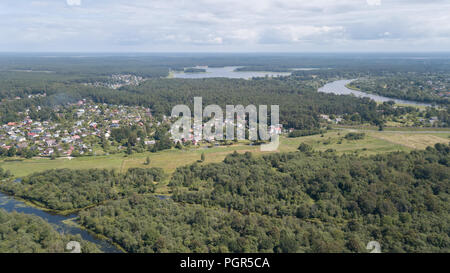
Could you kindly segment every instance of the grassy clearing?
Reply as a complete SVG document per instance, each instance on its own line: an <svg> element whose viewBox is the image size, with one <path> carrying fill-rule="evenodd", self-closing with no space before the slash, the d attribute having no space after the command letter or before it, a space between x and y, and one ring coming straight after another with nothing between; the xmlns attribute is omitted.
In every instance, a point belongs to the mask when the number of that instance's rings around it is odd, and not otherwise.
<svg viewBox="0 0 450 273"><path fill-rule="evenodd" d="M74 169L88 169L97 168L101 169L103 168L107 169L118 168L123 160L123 155L111 155L107 156L83 157L70 160L60 158L55 160L51 160L46 158L30 159L25 160L21 161L8 161L1 163L1 167L6 170L10 170L14 176L19 177L28 175L35 172L40 172L51 169L59 169L63 168Z"/></svg>
<svg viewBox="0 0 450 273"><path fill-rule="evenodd" d="M74 169L90 169L94 168L105 169L117 169L123 171L129 168L138 167L142 168L155 167L163 168L166 172L170 173L174 172L177 167L194 163L201 158L201 154L205 152L205 162L203 164L222 161L227 154L237 151L242 153L247 152L261 153L259 147L240 144L230 146L179 150L174 149L167 151L163 151L156 153L152 153L148 152L129 156L124 156L124 154L116 154L105 156L96 156L75 158L71 160L63 158L59 158L55 160L51 160L47 158L39 158L11 161L0 161L0 166L6 170L10 170L15 177L20 177L28 175L35 172L40 172L51 169L59 169L63 168ZM144 165L147 155L151 160L151 165Z"/></svg>
<svg viewBox="0 0 450 273"><path fill-rule="evenodd" d="M437 143L446 143L450 141L449 137L444 138L445 134L441 134L441 137L433 134L422 134L388 133L371 133L372 136L378 139L384 140L393 143L405 146L414 149L424 149L428 146L432 146Z"/></svg>
<svg viewBox="0 0 450 273"><path fill-rule="evenodd" d="M177 167L188 165L200 160L201 154L205 152L205 160L202 164L220 162L229 154L235 151L240 153L251 152L257 155L263 154L257 146L250 146L243 143L230 146L207 148L194 148L182 150L173 149L156 153L148 153L136 154L126 157L122 154L117 154L105 156L83 157L70 160L62 159L51 160L42 158L16 161L0 161L0 166L6 170L10 170L15 177L21 177L36 172L40 172L51 169L67 168L72 169L87 169L96 168L115 169L123 171L129 168L138 167L142 168L155 167L163 168L169 174L173 173ZM319 135L295 138L281 137L278 152L287 152L296 151L300 143L305 143L313 146L315 150L322 151L332 149L339 153L357 153L361 155L371 155L379 153L398 151L409 151L413 149L423 149L436 143L446 143L450 141L450 132L441 132L426 133L421 131L397 132L391 132L365 131L366 135L363 140L347 140L343 138L347 133L356 129L331 130L323 136ZM151 160L150 165L143 165L148 155Z"/></svg>
<svg viewBox="0 0 450 273"><path fill-rule="evenodd" d="M229 154L235 151L242 153L246 152L261 153L258 147L241 144L223 147L203 148L196 148L181 150L173 149L169 151L163 151L156 153L150 153L136 154L125 159L123 168L125 169L139 167L143 167L147 156L151 158L151 164L145 167L156 167L163 168L166 172L171 173L178 167L191 164L196 162L201 159L201 154L205 153L205 160L202 164L214 163L215 162L221 162Z"/></svg>
<svg viewBox="0 0 450 273"><path fill-rule="evenodd" d="M429 134L431 135L440 137L446 139L448 141L450 141L450 133L431 133L433 134Z"/></svg>
<svg viewBox="0 0 450 273"><path fill-rule="evenodd" d="M409 133L418 132L435 132L450 133L450 129L449 128L445 128L423 127L390 127L386 126L388 127L384 127L384 131L388 131L387 132L392 131L411 132ZM362 130L366 130L379 131L379 127L366 125L368 126L360 125L353 126L347 125L337 125L339 126L334 126L334 128L339 129L349 129Z"/></svg>
<svg viewBox="0 0 450 273"><path fill-rule="evenodd" d="M166 78L170 79L175 78L173 70L172 72L171 70Z"/></svg>
<svg viewBox="0 0 450 273"><path fill-rule="evenodd" d="M280 148L281 151L289 151L297 148L302 142L311 145L316 150L321 151L325 151L329 149L332 149L341 154L344 153L358 153L362 155L371 155L384 152L403 151L409 151L409 148L399 144L389 142L372 136L371 133L367 134L363 140L347 140L343 137L351 130L340 130L338 131L333 131L326 134L322 137L321 135L310 136L290 139L285 139Z"/></svg>
<svg viewBox="0 0 450 273"><path fill-rule="evenodd" d="M417 108L422 111L425 111L428 106L422 105L411 104L403 103L396 103L397 106L406 107L413 107Z"/></svg>

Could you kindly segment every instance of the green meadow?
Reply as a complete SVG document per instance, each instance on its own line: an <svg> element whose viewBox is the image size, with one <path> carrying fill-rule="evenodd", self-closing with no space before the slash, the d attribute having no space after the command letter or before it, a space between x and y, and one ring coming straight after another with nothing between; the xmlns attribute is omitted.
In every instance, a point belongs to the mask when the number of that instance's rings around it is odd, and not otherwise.
<svg viewBox="0 0 450 273"><path fill-rule="evenodd" d="M174 172L177 167L188 165L200 160L201 154L205 153L205 160L202 164L220 162L229 154L235 151L240 153L251 152L257 155L263 154L257 146L251 146L246 143L239 143L229 146L186 148L182 150L174 149L153 153L148 152L126 156L122 153L118 154L74 158L70 160L65 158L60 158L53 160L42 158L7 160L0 161L0 167L10 171L16 177L22 177L35 172L40 172L51 169L67 168L72 169L89 169L93 168L125 170L129 168L139 168L157 167L162 168L169 174ZM450 131L424 133L420 131L392 132L364 131L366 135L362 140L348 140L343 137L349 132L359 130L351 129L330 130L323 135L318 135L295 138L280 137L280 148L275 152L294 152L301 143L310 144L315 150L322 151L333 150L340 154L347 153L356 153L362 155L371 155L379 153L398 151L409 151L413 149L424 149L437 143L449 143ZM152 163L148 165L144 164L148 155Z"/></svg>

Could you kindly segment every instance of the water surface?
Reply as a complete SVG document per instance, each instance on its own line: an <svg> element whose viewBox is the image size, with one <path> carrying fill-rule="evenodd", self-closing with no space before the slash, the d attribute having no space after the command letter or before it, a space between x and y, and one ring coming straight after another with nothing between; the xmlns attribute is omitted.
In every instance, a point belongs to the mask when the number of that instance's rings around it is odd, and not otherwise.
<svg viewBox="0 0 450 273"><path fill-rule="evenodd" d="M63 221L75 218L78 216L75 214L65 216L53 214L30 206L7 195L0 193L0 208L8 212L12 212L15 211L21 213L33 215L37 216L42 218L53 226L58 232L66 234L79 235L85 240L95 244L104 252L109 253L119 253L122 252L111 244L94 236L87 231L71 225L63 223Z"/></svg>
<svg viewBox="0 0 450 273"><path fill-rule="evenodd" d="M205 67L195 67L198 68L202 68L206 70L206 72L194 73L189 73L179 72L173 71L172 75L175 78L193 79L212 78L216 78L218 77L223 78L246 79L250 79L254 77L266 77L289 76L292 74L289 72L275 72L245 71L236 71L234 70L241 67L237 66L229 66L227 67L219 67L215 68Z"/></svg>
<svg viewBox="0 0 450 273"><path fill-rule="evenodd" d="M366 97L372 99L377 102L393 101L398 104L405 104L423 106L431 106L431 104L413 101L391 98L373 94L363 92L350 89L345 86L355 80L354 79L350 80L339 80L329 83L318 89L319 92L327 93L331 93L339 95L354 95L358 97Z"/></svg>

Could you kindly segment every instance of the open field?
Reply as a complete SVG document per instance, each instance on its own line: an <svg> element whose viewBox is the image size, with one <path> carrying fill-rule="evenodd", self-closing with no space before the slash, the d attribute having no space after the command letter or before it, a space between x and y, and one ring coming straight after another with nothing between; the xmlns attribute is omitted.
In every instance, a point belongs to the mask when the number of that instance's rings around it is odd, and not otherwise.
<svg viewBox="0 0 450 273"><path fill-rule="evenodd" d="M360 140L347 140L343 137L350 131L344 130L340 131L333 131L328 133L323 136L319 135L288 139L284 139L280 149L282 152L286 152L294 150L302 143L310 144L315 150L324 151L332 149L339 153L352 153L356 152L362 155L371 155L383 152L404 151L409 151L409 148L402 145L373 137L370 133L366 135L364 139Z"/></svg>
<svg viewBox="0 0 450 273"><path fill-rule="evenodd" d="M415 133L422 132L424 133L435 132L450 133L450 129L449 128L445 128L423 127L406 127L402 126L404 127L384 127L384 132L395 131L404 132ZM375 126L371 126L367 125L368 126L360 125L351 126L349 125L337 125L339 126L335 126L332 128L341 129L349 129L362 130L379 131L379 127Z"/></svg>
<svg viewBox="0 0 450 273"><path fill-rule="evenodd" d="M405 146L414 149L424 149L428 146L431 146L437 143L443 143L450 142L449 137L445 138L445 134L422 134L392 133L371 133L372 136L378 139L385 140L389 142Z"/></svg>
<svg viewBox="0 0 450 273"><path fill-rule="evenodd" d="M258 146L250 146L243 143L233 145L209 148L204 147L181 150L174 149L155 153L144 153L127 156L123 154L115 154L107 156L81 157L70 160L61 158L54 160L43 158L30 159L13 161L0 161L0 167L11 171L15 177L21 177L36 172L59 168L80 169L100 168L124 170L135 167L161 167L169 174L174 172L177 167L191 164L200 159L202 153L205 153L205 160L204 164L222 161L226 155L236 151L243 153L248 151L257 154L262 154ZM301 142L313 146L315 150L324 151L332 149L339 153L357 153L361 155L371 155L384 152L403 151L409 151L413 149L423 149L436 143L448 143L450 134L448 131L425 132L420 130L404 132L364 130L365 138L360 140L348 140L343 138L349 131L360 131L356 129L331 130L322 136L318 135L295 138L280 137L280 143L279 152L288 152L295 151ZM147 155L152 160L150 165L144 165Z"/></svg>
<svg viewBox="0 0 450 273"><path fill-rule="evenodd" d="M203 152L205 155L205 160L204 164L220 162L229 154L235 151L242 153L246 152L261 153L258 146L251 146L243 144L238 144L231 146L222 146L210 148L196 148L181 150L174 149L167 151L163 151L156 153L150 153L136 154L130 157L124 159L122 168L125 169L139 167L143 167L147 156L151 158L151 164L147 167L156 167L163 168L166 172L171 173L178 167L194 163L200 159Z"/></svg>
<svg viewBox="0 0 450 273"><path fill-rule="evenodd" d="M51 160L47 158L39 158L9 161L0 161L0 166L6 170L10 170L14 176L19 177L25 176L35 172L41 172L50 169L58 169L62 168L77 169L90 169L92 168L125 170L129 168L138 167L144 168L149 167L158 167L163 168L166 172L171 173L178 167L194 163L201 158L201 154L205 152L205 163L219 162L223 160L226 155L235 151L242 152L251 152L260 153L258 146L250 146L242 144L238 144L233 146L206 148L197 148L182 150L175 149L153 153L148 152L126 156L122 153L105 156L79 157L71 160L64 158L59 158L55 160ZM144 165L147 155L152 160L150 165Z"/></svg>

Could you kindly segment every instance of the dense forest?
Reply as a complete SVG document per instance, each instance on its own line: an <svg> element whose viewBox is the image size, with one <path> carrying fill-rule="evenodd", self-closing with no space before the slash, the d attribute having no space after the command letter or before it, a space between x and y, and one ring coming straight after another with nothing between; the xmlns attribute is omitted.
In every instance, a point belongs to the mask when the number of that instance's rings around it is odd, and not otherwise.
<svg viewBox="0 0 450 273"><path fill-rule="evenodd" d="M448 199L449 165L449 146L437 144L437 149L431 148L426 151L415 151L411 153L397 153L364 158L347 155L339 156L333 153L302 152L287 154L274 154L258 158L249 153L242 155L236 153L227 157L224 162L202 166L196 164L178 169L171 181L171 185L174 189L174 200L205 205L218 205L225 208L253 211L273 216L296 215L308 218L311 214L302 212L314 210L318 202L331 209L324 214L335 215L376 214L380 215L404 212L421 212L437 205L443 213L447 205L444 201ZM423 202L406 199L402 192L415 192L408 198L419 199Z"/></svg>
<svg viewBox="0 0 450 273"><path fill-rule="evenodd" d="M251 153L230 155L221 163L203 165L195 164L177 169L170 183L173 193L173 200L161 200L151 196L132 193L122 200L112 200L80 213L80 223L90 229L109 237L130 252L365 252L364 246L371 240L377 240L382 244L384 252L448 252L450 248L449 227L449 161L450 145L438 144L423 151L402 152L366 157L347 155L339 156L331 152L316 152L301 146L298 153L274 154L256 158Z"/></svg>
<svg viewBox="0 0 450 273"><path fill-rule="evenodd" d="M153 168L148 169L128 169L124 174L120 174L113 170L100 170L96 169L88 170L72 170L66 169L52 170L41 173L36 173L24 178L20 181L8 181L0 182L0 190L6 193L34 202L47 208L59 211L84 208L93 205L97 205L106 200L119 198L135 192L141 194L154 192L155 187L155 183L159 182L166 176L161 169Z"/></svg>
<svg viewBox="0 0 450 273"><path fill-rule="evenodd" d="M230 210L237 210L244 214L255 213L276 217L294 217L303 221L340 226L344 223L355 226L352 234L364 238L371 235L375 240L380 240L389 251L448 251L450 246L448 236L449 214L449 145L437 144L435 148L429 148L425 151L416 151L409 153L395 153L370 157L338 156L333 153L318 153L302 148L303 152L287 154L275 154L257 158L248 153L244 155L234 154L227 157L223 163L201 166L196 164L178 169L171 182L174 191L173 200L179 202L200 204L207 207L220 207ZM414 238L408 238L414 233ZM339 230L345 233L345 229Z"/></svg>
<svg viewBox="0 0 450 273"><path fill-rule="evenodd" d="M304 243L311 237L314 251L324 251L333 249L321 248L320 230L314 231L314 225L307 223L303 226L298 225L299 221L293 218L287 218L281 219L259 215L244 215L239 212L216 208L205 208L199 205L183 204L176 203L170 200L160 200L154 197L146 196L133 196L129 198L117 201L111 201L88 211L80 212L80 223L90 229L107 236L120 245L128 252L143 252L147 253L160 252L196 252L201 253L216 252L232 252L236 253L249 252L286 252L305 251L309 250Z"/></svg>
<svg viewBox="0 0 450 273"><path fill-rule="evenodd" d="M42 219L40 217L16 213L8 213L2 209L0 209L0 253L58 253L71 252L65 248L68 242L75 241L80 242L81 250L82 253L96 253L101 252L95 244L82 240L80 236L67 235L63 235L54 230L52 226Z"/></svg>

